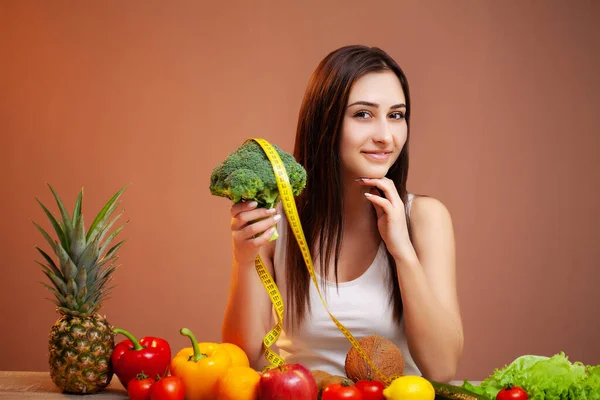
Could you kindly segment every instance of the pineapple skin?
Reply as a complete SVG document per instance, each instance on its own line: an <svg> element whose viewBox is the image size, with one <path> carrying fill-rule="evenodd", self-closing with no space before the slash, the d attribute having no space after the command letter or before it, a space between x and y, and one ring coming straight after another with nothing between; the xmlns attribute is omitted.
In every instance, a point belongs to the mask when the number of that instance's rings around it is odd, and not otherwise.
<svg viewBox="0 0 600 400"><path fill-rule="evenodd" d="M113 374L110 358L114 347L114 334L111 327L104 317L96 313L89 316L78 316L64 315L52 326L49 337L49 364L51 377L56 386L65 393L88 394L99 392L110 384Z"/></svg>

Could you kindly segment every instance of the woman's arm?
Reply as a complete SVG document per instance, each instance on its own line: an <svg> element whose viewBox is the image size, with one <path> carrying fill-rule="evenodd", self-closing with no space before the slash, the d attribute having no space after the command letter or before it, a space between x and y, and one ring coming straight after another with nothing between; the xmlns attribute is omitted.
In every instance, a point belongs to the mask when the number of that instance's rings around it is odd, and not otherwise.
<svg viewBox="0 0 600 400"><path fill-rule="evenodd" d="M255 269L254 258L259 254L268 272L273 276L273 266L274 242L268 242L273 232L269 230L277 223L279 217L275 216L275 210L255 209L256 204L248 203L240 203L232 207L232 220L231 224L232 234L233 255L232 270L229 295L222 328L222 341L236 344L244 350L248 357L252 366L257 366L263 353L262 343L264 337L271 327L272 321L272 308L270 299Z"/></svg>
<svg viewBox="0 0 600 400"><path fill-rule="evenodd" d="M263 338L272 327L272 307L270 299L256 271L253 263L249 265L241 265L233 261L229 295L222 330L222 342L234 343L243 349L248 356L252 366L256 367L264 353L262 346ZM273 263L265 250L261 249L260 256L267 270L273 277Z"/></svg>
<svg viewBox="0 0 600 400"><path fill-rule="evenodd" d="M413 201L410 220L412 229L412 246L406 246L396 260L398 274L403 303L403 310L409 349L414 360L425 377L442 382L446 382L454 378L458 362L463 351L463 331L456 289L455 266L455 246L453 228L450 214L444 205L436 199L425 197L415 197Z"/></svg>

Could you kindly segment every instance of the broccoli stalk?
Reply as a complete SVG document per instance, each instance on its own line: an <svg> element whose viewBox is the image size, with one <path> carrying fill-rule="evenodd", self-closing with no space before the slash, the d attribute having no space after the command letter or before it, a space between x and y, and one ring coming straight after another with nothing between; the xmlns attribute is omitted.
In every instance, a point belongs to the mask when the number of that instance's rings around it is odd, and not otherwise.
<svg viewBox="0 0 600 400"><path fill-rule="evenodd" d="M210 192L214 195L228 198L235 203L243 201L257 201L259 208L275 208L280 200L280 196L272 166L262 148L254 141L248 141L233 152L212 171L210 183ZM306 186L306 170L297 162L292 155L273 145L284 165L292 188L293 195L298 196ZM279 237L276 228L270 240L274 240Z"/></svg>

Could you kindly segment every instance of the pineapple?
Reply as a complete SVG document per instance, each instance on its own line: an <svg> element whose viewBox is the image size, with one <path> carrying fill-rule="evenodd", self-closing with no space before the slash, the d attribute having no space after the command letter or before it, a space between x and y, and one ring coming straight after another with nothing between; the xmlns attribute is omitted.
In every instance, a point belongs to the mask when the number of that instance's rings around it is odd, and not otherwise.
<svg viewBox="0 0 600 400"><path fill-rule="evenodd" d="M43 228L34 222L35 225L50 245L58 262L58 266L49 255L36 245L36 248L47 263L35 261L42 266L43 272L53 285L42 284L56 296L52 301L57 305L56 311L63 316L52 326L49 339L49 367L52 380L65 393L87 394L97 392L109 385L113 374L110 363L110 359L114 346L114 334L110 325L98 312L102 301L112 288L107 287L116 268L117 250L124 244L123 240L109 248L111 242L124 226L120 226L107 236L110 229L123 212L110 220L111 215L120 204L116 202L126 187L118 191L106 204L98 214L86 234L82 212L83 188L79 193L72 217L70 217L58 195L52 187L48 185L56 201L62 220L57 220L49 210L36 198L55 230L58 240L54 241Z"/></svg>

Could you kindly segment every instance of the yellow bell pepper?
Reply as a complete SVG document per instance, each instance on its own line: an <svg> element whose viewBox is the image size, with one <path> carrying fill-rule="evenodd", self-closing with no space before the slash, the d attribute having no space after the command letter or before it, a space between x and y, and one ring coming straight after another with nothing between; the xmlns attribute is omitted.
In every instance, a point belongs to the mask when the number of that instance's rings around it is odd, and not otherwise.
<svg viewBox="0 0 600 400"><path fill-rule="evenodd" d="M179 351L172 360L170 366L171 374L180 378L184 382L186 400L213 400L216 398L217 384L218 379L225 374L232 364L231 358L227 350L219 344L213 343L198 343L192 332L188 328L183 328L179 333L190 338L193 347L185 348Z"/></svg>

